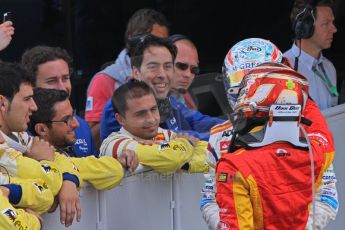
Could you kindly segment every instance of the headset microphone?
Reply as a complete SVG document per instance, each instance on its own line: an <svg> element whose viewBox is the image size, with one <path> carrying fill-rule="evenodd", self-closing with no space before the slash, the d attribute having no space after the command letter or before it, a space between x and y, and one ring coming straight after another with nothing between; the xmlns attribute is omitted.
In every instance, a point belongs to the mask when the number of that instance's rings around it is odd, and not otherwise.
<svg viewBox="0 0 345 230"><path fill-rule="evenodd" d="M179 93L180 94L184 94L188 91L186 89L182 88L171 88L171 90Z"/></svg>
<svg viewBox="0 0 345 230"><path fill-rule="evenodd" d="M184 94L188 91L187 90L182 88L178 88L177 90L180 94Z"/></svg>

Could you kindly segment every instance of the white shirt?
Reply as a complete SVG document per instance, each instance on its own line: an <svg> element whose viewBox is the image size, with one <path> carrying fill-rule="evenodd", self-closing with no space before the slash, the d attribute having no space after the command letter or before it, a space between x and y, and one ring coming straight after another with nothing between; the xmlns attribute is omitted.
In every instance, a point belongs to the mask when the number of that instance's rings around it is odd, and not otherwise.
<svg viewBox="0 0 345 230"><path fill-rule="evenodd" d="M326 58L321 53L320 58L316 59L305 52L301 49L301 54L299 57L298 68L298 72L305 76L308 80L309 84L309 93L310 97L314 100L321 110L323 110L338 104L338 97L332 94L327 83L314 71L316 67L318 71L323 76L328 78L332 85L336 87L337 85L336 71L334 65ZM284 53L284 56L287 57L292 65L293 67L295 64L295 59L299 54L300 50L294 43L290 49ZM322 63L325 73L317 66Z"/></svg>

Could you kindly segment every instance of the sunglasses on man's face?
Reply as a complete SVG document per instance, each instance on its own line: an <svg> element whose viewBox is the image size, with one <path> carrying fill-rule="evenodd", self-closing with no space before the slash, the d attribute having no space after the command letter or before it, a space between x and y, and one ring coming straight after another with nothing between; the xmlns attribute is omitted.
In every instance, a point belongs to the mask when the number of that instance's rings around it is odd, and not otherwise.
<svg viewBox="0 0 345 230"><path fill-rule="evenodd" d="M200 70L201 69L197 66L190 65L186 63L178 62L175 63L176 68L177 68L184 71L184 70L188 70L186 69L190 68L191 73L196 75L199 74Z"/></svg>

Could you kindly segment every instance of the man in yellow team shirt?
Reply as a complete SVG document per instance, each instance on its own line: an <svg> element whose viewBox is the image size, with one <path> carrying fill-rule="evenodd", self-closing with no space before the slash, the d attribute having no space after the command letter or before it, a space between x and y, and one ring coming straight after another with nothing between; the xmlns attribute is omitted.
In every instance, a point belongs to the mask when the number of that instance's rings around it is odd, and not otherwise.
<svg viewBox="0 0 345 230"><path fill-rule="evenodd" d="M83 157L82 158L70 157L74 153L69 153L74 149L70 147L75 143L75 128L79 127L79 124L73 113L73 109L70 103L68 93L62 90L51 89L35 88L34 91L34 99L37 105L37 111L34 111L30 120L29 131L35 136L37 136L46 141L51 145L55 147L56 151L60 153L60 157L68 158L78 169L78 171L82 179L81 184L85 181L89 182L94 187L97 189L110 189L114 187L120 182L123 177L124 173L123 167L128 169L130 171L134 171L138 164L137 158L133 151L128 151L124 152L123 158L118 161L110 157L105 157L97 158L93 156ZM59 201L61 210L61 204Z"/></svg>
<svg viewBox="0 0 345 230"><path fill-rule="evenodd" d="M192 173L204 172L208 168L205 164L207 143L196 138L185 134L177 134L169 130L163 129L159 127L160 116L156 99L153 90L144 82L133 81L125 84L119 87L114 94L112 98L112 103L116 110L116 118L122 126L120 131L111 133L102 143L100 153L102 155L112 156L118 159L122 157L123 151L130 150L134 151L138 156L140 164L147 166L161 173L173 173L181 169L187 170Z"/></svg>

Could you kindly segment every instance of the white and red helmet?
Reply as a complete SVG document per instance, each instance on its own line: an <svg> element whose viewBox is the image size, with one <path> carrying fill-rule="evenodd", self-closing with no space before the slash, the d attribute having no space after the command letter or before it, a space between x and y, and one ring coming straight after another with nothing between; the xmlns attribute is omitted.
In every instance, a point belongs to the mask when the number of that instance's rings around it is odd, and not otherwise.
<svg viewBox="0 0 345 230"><path fill-rule="evenodd" d="M254 116L259 117L263 117L267 116L271 105L276 104L300 104L303 112L308 96L308 82L305 77L286 65L275 63L267 63L256 67L245 75L242 81L241 87L239 91L237 100L234 104L233 109L235 113L239 112L244 113L246 118L250 118Z"/></svg>
<svg viewBox="0 0 345 230"><path fill-rule="evenodd" d="M248 38L250 39L245 39L235 44L228 52L225 58L223 68L224 80L226 91L231 108L236 101L238 92L241 85L243 77L252 69L257 66L261 64L269 62L280 63L283 61L283 55L281 51L271 42L267 40L259 38Z"/></svg>

